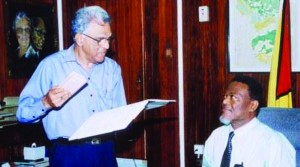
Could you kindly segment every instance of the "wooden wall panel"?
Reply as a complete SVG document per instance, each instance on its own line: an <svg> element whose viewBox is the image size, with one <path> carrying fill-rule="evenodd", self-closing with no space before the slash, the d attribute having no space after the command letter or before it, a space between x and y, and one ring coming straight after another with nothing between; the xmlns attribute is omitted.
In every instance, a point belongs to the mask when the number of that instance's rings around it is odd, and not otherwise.
<svg viewBox="0 0 300 167"><path fill-rule="evenodd" d="M142 17L143 11L143 0L129 1L121 1L115 0L114 3L107 6L107 10L111 13L112 17L112 28L116 38L113 47L112 45L113 54L114 52L113 58L117 60L121 66L122 72L125 88L127 100L129 104L135 102L139 101L143 99L143 43L142 39L143 33ZM142 113L135 121L136 124L132 124L130 129L127 130L128 134L130 134L130 139L125 143L118 148L128 148L122 150L122 155L128 157L134 157L143 159L146 158L145 152L145 148L144 129L137 127L144 118ZM133 133L133 129L138 130Z"/></svg>
<svg viewBox="0 0 300 167"><path fill-rule="evenodd" d="M174 99L178 101L178 76L177 63L177 15L176 0L153 0L151 1L145 1L145 61L144 60L145 66L145 97L151 98ZM175 103L155 111L146 112L146 122L150 122L147 131L147 153L148 165L152 167L165 167L170 166L175 167L179 166L179 131L178 104Z"/></svg>

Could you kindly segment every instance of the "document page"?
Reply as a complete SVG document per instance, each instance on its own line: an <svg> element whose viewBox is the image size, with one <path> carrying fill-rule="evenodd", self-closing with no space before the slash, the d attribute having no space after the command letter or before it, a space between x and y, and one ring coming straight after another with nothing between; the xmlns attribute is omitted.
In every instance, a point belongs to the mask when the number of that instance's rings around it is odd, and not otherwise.
<svg viewBox="0 0 300 167"><path fill-rule="evenodd" d="M164 106L171 102L175 102L175 100L166 100L152 99L148 99L150 100L146 100L135 103L105 111L95 113L83 123L81 127L68 139L71 140L79 139L83 138L90 137L107 133L119 130L124 129L129 125L132 120L136 118L141 111L145 109L151 109Z"/></svg>

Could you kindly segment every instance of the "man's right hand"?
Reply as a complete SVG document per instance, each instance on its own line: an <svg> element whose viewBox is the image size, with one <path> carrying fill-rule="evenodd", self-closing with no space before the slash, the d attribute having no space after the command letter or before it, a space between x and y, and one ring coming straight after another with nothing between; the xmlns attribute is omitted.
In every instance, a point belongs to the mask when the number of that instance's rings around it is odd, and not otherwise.
<svg viewBox="0 0 300 167"><path fill-rule="evenodd" d="M44 97L42 101L43 101L44 106L48 109L60 107L68 100L71 95L71 93L58 86L56 86L54 87L48 91L48 92Z"/></svg>

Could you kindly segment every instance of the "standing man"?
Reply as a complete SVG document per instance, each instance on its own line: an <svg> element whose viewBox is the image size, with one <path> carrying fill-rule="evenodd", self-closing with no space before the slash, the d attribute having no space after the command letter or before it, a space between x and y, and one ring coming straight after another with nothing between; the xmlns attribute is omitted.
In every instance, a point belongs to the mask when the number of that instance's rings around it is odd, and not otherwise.
<svg viewBox="0 0 300 167"><path fill-rule="evenodd" d="M49 152L50 166L57 167L66 167L70 166L75 167L89 166L106 167L116 167L117 165L112 142L99 139L70 141L68 139L81 125L82 123L94 113L114 108L119 106L126 105L126 101L120 66L113 60L105 56L110 45L110 39L112 35L110 24L110 17L106 11L98 6L91 6L78 9L72 22L72 33L74 40L74 44L67 49L53 54L47 57L41 61L38 67L21 93L17 113L17 117L20 122L34 122L41 119L48 137L52 144ZM87 85L73 95L59 86L60 84L72 71L80 74L85 77L87 81Z"/></svg>
<svg viewBox="0 0 300 167"><path fill-rule="evenodd" d="M284 135L270 128L266 125L259 121L256 117L263 101L263 90L259 82L252 77L244 76L236 76L230 83L225 93L222 105L222 115L220 116L220 120L224 125L214 130L207 140L205 144L203 163L203 167L284 167L295 167L296 160L295 155L295 150L293 147Z"/></svg>

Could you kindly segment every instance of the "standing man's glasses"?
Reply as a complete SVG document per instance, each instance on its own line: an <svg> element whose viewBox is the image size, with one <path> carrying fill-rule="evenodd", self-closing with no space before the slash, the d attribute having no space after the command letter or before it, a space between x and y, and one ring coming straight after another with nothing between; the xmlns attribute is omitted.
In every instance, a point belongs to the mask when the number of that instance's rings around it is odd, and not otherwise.
<svg viewBox="0 0 300 167"><path fill-rule="evenodd" d="M106 42L110 43L112 39L112 36L108 37L109 38L101 37L98 39L92 37L86 34L82 33L82 34L91 39L97 42L98 46L99 45L105 41L108 41Z"/></svg>

